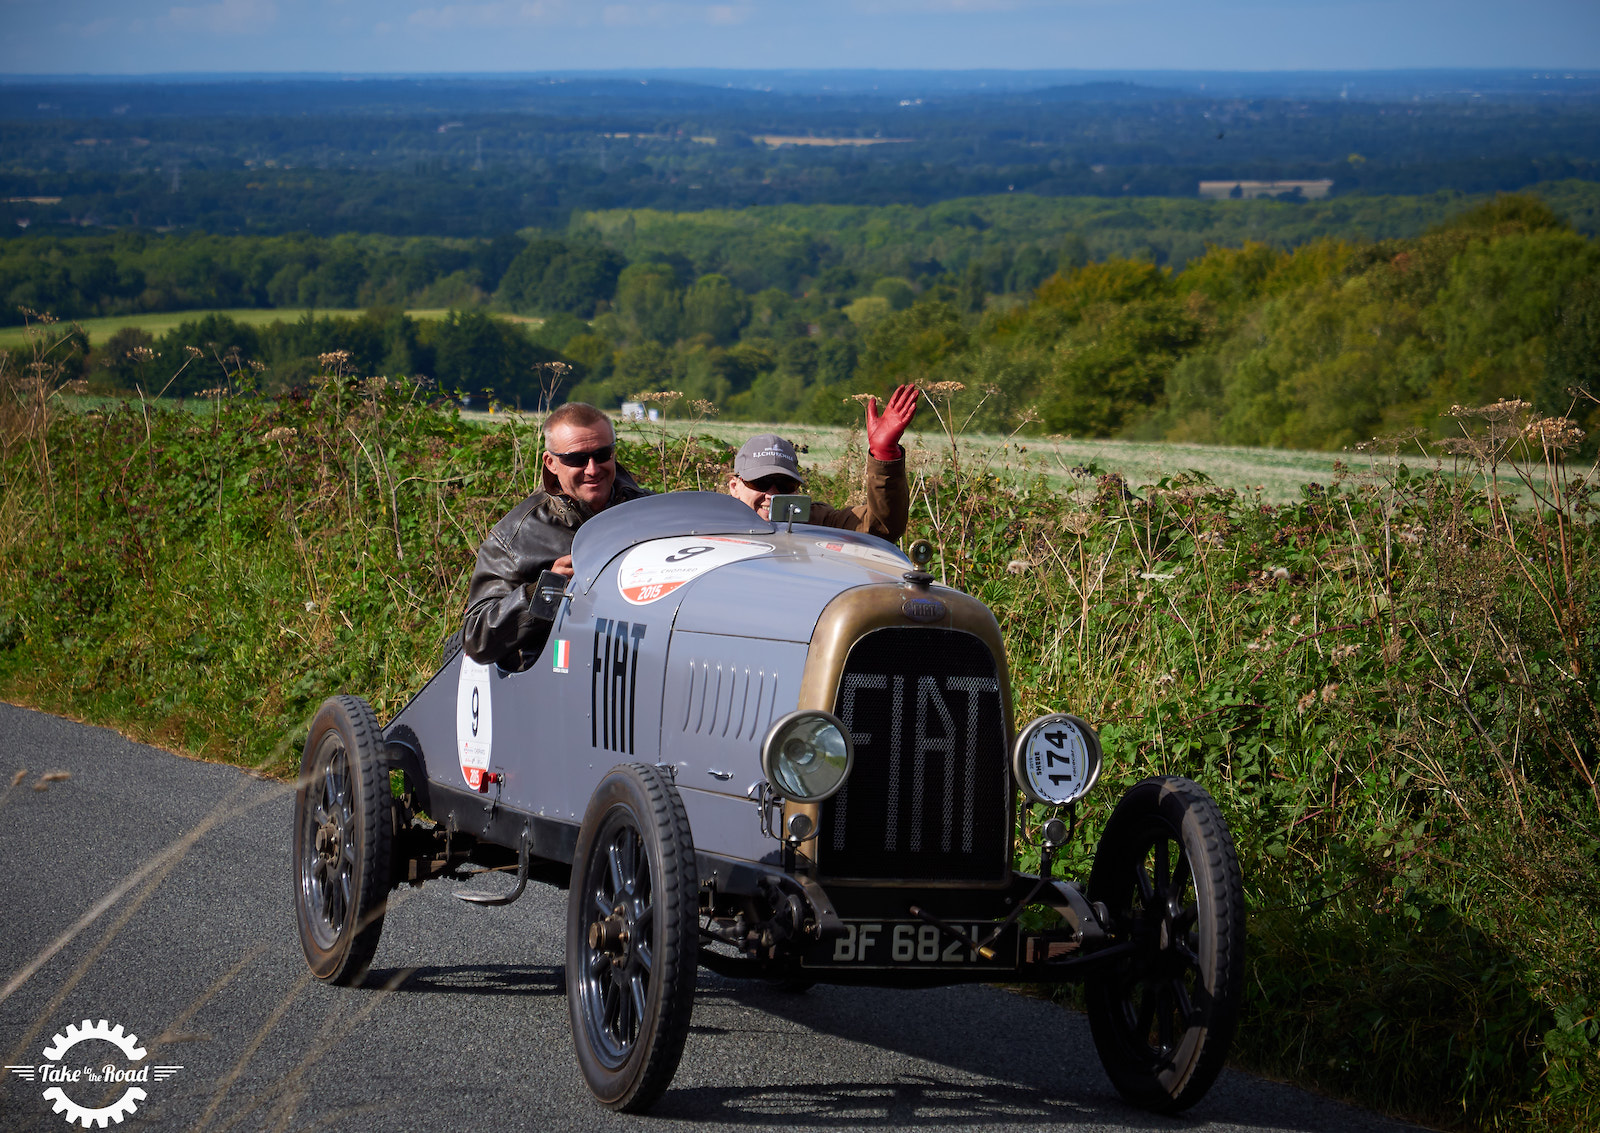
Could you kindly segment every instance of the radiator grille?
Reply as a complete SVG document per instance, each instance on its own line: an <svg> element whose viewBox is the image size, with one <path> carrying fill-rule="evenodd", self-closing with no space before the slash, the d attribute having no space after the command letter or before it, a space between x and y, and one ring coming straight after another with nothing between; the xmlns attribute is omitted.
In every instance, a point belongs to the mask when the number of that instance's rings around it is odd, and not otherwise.
<svg viewBox="0 0 1600 1133"><path fill-rule="evenodd" d="M865 635L850 649L833 710L851 732L856 751L854 768L845 787L822 805L817 851L820 876L833 879L925 879L933 881L990 881L1004 879L1010 864L1011 793L1002 702L995 660L981 640L967 632L933 628L883 628Z"/></svg>

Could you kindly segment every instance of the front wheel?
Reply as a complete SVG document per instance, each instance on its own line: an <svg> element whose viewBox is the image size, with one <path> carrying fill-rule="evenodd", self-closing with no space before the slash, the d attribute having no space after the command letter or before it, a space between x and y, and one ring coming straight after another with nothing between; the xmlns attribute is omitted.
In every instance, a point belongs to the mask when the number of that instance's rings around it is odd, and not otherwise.
<svg viewBox="0 0 1600 1133"><path fill-rule="evenodd" d="M1122 797L1102 833L1089 879L1089 900L1103 903L1110 912L1113 942L1132 944L1132 952L1086 982L1086 1002L1092 1034L1103 1065L1119 1093L1131 1103L1158 1112L1175 1112L1192 1106L1208 1091L1224 1064L1238 1018L1244 975L1245 906L1241 875L1231 835L1213 799L1198 783L1167 775L1139 782Z"/></svg>
<svg viewBox="0 0 1600 1133"><path fill-rule="evenodd" d="M581 1070L594 1095L608 1107L627 1112L644 1112L663 1094L677 1068L687 1035L694 997L698 948L698 877L689 823L679 792L657 767L626 763L610 771L592 795L579 833L570 888L566 950L567 995L574 1043Z"/></svg>

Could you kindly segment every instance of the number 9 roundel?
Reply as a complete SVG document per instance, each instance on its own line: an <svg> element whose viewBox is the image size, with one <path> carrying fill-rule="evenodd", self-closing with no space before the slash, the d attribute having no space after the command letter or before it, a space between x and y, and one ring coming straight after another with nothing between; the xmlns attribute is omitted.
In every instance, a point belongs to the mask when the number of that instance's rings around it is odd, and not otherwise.
<svg viewBox="0 0 1600 1133"><path fill-rule="evenodd" d="M1084 796L1093 787L1101 768L1102 750L1095 730L1081 718L1068 714L1049 714L1030 723L1017 738L1013 752L1013 770L1019 786L1031 801L1053 806L1067 805Z"/></svg>

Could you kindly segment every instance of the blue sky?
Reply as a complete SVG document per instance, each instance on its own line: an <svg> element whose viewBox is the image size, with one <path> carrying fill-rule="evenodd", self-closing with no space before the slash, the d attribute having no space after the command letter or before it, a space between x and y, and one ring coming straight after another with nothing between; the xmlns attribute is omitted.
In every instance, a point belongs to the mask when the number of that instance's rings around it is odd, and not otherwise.
<svg viewBox="0 0 1600 1133"><path fill-rule="evenodd" d="M1037 68L1254 70L1521 67L1590 69L1600 67L1600 0L1061 0L411 0L1 0L0 73L297 72L499 72L652 67L797 68Z"/></svg>

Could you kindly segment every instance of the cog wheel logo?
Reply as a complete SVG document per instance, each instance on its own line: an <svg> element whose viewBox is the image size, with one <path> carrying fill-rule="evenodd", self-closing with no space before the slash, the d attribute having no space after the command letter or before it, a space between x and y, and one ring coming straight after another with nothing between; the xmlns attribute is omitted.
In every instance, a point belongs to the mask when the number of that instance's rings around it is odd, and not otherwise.
<svg viewBox="0 0 1600 1133"><path fill-rule="evenodd" d="M137 1110L137 1103L149 1096L142 1088L129 1087L119 1100L109 1106L91 1109L78 1105L69 1098L60 1087L52 1087L44 1092L44 1099L53 1101L53 1111L64 1115L69 1124L80 1123L85 1130L95 1126L104 1130L110 1121L120 1123Z"/></svg>
<svg viewBox="0 0 1600 1133"><path fill-rule="evenodd" d="M117 1048L127 1063L141 1062L149 1054L135 1036L103 1019L98 1022L86 1019L79 1024L71 1024L53 1037L42 1053L47 1062L34 1066L8 1066L4 1068L25 1081L56 1083L43 1091L43 1097L70 1124L81 1125L83 1129L105 1129L111 1123L121 1124L149 1095L139 1085L129 1085L117 1100L108 1105L92 1108L75 1102L62 1086L81 1083L79 1091L123 1083L164 1081L183 1067L179 1066L150 1066L122 1069L111 1063L67 1063L66 1056L78 1045L92 1040L108 1043Z"/></svg>
<svg viewBox="0 0 1600 1133"><path fill-rule="evenodd" d="M107 1020L100 1020L97 1024L85 1018L81 1025L71 1024L64 1031L53 1036L51 1045L43 1051L45 1057L59 1062L71 1048L81 1042L92 1039L98 1039L109 1042L118 1047L129 1061L138 1061L146 1056L147 1051L138 1045L137 1036L126 1034L122 1025L110 1026Z"/></svg>

